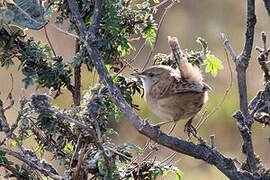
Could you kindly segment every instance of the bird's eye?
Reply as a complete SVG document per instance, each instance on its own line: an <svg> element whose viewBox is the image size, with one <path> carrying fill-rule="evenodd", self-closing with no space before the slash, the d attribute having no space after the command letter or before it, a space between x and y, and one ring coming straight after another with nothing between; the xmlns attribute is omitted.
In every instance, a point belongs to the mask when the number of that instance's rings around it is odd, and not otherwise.
<svg viewBox="0 0 270 180"><path fill-rule="evenodd" d="M154 74L152 73L147 74L150 76L148 77L154 77Z"/></svg>

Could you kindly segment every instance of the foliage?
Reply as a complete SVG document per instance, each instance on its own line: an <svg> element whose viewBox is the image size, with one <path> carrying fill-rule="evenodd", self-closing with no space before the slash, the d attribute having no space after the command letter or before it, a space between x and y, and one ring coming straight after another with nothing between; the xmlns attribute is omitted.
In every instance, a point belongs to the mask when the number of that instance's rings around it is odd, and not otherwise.
<svg viewBox="0 0 270 180"><path fill-rule="evenodd" d="M35 149L26 151L34 163L54 174L59 174L55 168L44 160L39 160L38 157L43 158L46 153L53 154L53 159L57 160L64 169L66 178L71 178L75 176L78 169L85 172L94 179L102 179L110 173L112 179L156 179L158 175L165 176L170 172L176 173L176 179L182 179L183 175L179 169L173 166L150 160L144 160L140 162L133 162L134 156L143 154L143 150L138 146L127 143L120 145L115 144L112 139L118 133L109 126L113 120L120 121L121 114L117 107L110 98L106 87L99 81L83 93L80 105L65 109L61 109L61 105L51 105L49 96L43 95L32 95L32 99L21 103L21 108L19 112L11 134L6 135L13 140L8 146L17 147L27 146L26 141L35 141ZM25 0L5 0L0 9L0 16L5 18L0 19L0 60L1 66L7 69L11 66L19 64L18 69L25 76L22 80L26 88L33 84L38 88L46 88L57 92L57 96L61 94L61 89L66 88L73 94L76 88L81 92L80 87L72 84L75 68L82 63L86 65L89 71L93 71L93 64L84 44L77 42L78 47L72 63L65 62L63 57L54 55L48 45L30 38L26 39L26 33L22 28L9 24L13 22L20 22L19 25L33 29L42 28L56 10L57 12L56 23L63 24L66 20L69 24L68 31L79 35L74 18L66 0L51 0L41 6L38 1L31 5L31 9L36 11L29 11L25 5ZM118 87L125 99L134 110L139 110L138 105L134 104L133 97L137 92L143 96L141 81L119 74L125 63L124 59L134 48L132 44L133 39L142 38L152 49L156 36L156 25L149 1L136 2L138 1L105 0L104 7L99 29L100 38L95 41L107 67L113 70L112 75L114 82ZM190 62L198 66L206 66L206 72L210 72L215 76L218 70L223 68L221 61L211 54L205 41L201 38L197 40L203 48L198 51L186 51L184 54ZM26 164L17 164L7 158L5 152L0 151L0 166L6 167L11 165L14 169L12 176L21 176L35 179L37 173L34 168ZM88 28L92 23L95 0L78 0L80 12ZM156 54L156 64L175 65L169 55ZM89 110L90 102L98 105L95 112L96 118L91 116ZM75 119L92 130L86 130L82 127L70 122L69 119ZM15 18L7 18L8 13L13 13L17 11L23 20ZM79 162L82 156L84 160L82 169ZM2 100L0 100L1 105L0 109L2 113ZM39 26L35 21L40 21ZM87 151L84 155L84 147ZM155 4L160 1L154 0ZM99 132L102 139L99 139ZM2 124L0 124L3 132ZM16 133L12 133L16 129Z"/></svg>
<svg viewBox="0 0 270 180"><path fill-rule="evenodd" d="M195 50L197 51L191 50L187 50L184 52L183 53L184 57L186 57L188 61L194 65L199 66L197 67L201 68L201 66L205 66L205 71L206 73L211 72L211 73L214 77L217 75L218 71L219 70L223 69L222 61L215 57L208 48L208 46L207 42L203 39L199 37L199 38L195 41L201 45L201 50ZM154 58L155 62L155 64L160 64L172 66L173 68L177 68L176 63L171 56L172 55L167 55L162 53L158 53Z"/></svg>

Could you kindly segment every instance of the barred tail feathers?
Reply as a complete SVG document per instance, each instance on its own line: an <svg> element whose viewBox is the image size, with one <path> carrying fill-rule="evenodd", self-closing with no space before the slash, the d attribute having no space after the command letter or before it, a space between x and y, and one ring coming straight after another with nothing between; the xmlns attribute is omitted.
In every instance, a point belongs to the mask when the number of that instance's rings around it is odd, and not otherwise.
<svg viewBox="0 0 270 180"><path fill-rule="evenodd" d="M189 79L196 82L201 83L202 81L202 76L200 72L199 68L192 66L192 64L188 62L186 58L184 58L181 51L180 46L176 37L172 37L168 36L168 42L170 46L174 57L178 66L181 76L182 77L186 79Z"/></svg>
<svg viewBox="0 0 270 180"><path fill-rule="evenodd" d="M200 71L198 67L194 66L190 63L186 60L188 59L182 57L182 59L179 65L179 68L181 76L182 77L186 79L187 79L200 83L202 82L202 76Z"/></svg>

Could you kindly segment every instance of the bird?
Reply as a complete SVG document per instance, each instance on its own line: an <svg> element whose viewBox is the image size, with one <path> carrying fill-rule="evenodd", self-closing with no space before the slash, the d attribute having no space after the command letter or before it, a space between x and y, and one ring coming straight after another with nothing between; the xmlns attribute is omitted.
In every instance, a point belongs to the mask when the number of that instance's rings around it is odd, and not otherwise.
<svg viewBox="0 0 270 180"><path fill-rule="evenodd" d="M158 116L168 120L157 124L155 126L159 127L170 122L175 122L174 128L177 121L181 120L186 119L188 120L185 126L185 130L188 134L188 136L197 134L196 129L192 124L192 121L195 116L201 109L206 102L208 98L208 91L211 90L210 86L203 82L202 74L199 69L188 62L188 60L181 55L181 60L178 65L178 68L175 69L169 66L165 65L155 65L150 67L146 69L142 72L138 72L131 74L134 76L141 79L143 83L143 87L145 94L145 98L146 102L150 109L152 111Z"/></svg>

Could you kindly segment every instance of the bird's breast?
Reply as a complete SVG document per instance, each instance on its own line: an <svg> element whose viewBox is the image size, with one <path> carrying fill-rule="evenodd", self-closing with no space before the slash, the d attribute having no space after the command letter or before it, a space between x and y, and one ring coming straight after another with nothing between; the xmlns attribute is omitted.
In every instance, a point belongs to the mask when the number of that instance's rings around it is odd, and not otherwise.
<svg viewBox="0 0 270 180"><path fill-rule="evenodd" d="M207 100L207 92L200 93L194 92L195 93L189 92L187 93L181 93L162 98L152 98L147 92L145 98L148 105L152 112L153 111L159 117L171 120L177 121L177 120L189 118L196 115L201 109Z"/></svg>

